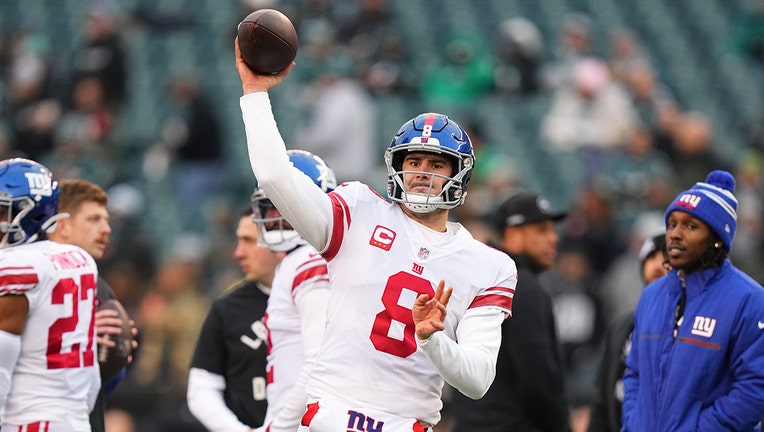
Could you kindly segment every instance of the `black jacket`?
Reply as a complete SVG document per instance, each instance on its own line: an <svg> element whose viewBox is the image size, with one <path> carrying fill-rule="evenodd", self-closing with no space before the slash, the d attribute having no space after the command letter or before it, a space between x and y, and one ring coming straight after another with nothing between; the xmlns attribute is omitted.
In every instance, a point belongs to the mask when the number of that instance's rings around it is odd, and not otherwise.
<svg viewBox="0 0 764 432"><path fill-rule="evenodd" d="M533 270L526 256L512 256L518 268L518 282L513 301L513 315L502 325L502 342L498 357L496 378L486 395L477 401L456 392L452 399L452 432L500 432L513 431L534 432L538 431L561 432L569 431L567 402L565 398L564 381L551 298L538 281L538 272Z"/></svg>
<svg viewBox="0 0 764 432"><path fill-rule="evenodd" d="M605 343L605 347L597 378L597 396L592 406L588 432L619 432L622 424L623 378L626 367L625 363L631 338L631 334L634 328L633 314L629 313L614 321L609 328Z"/></svg>
<svg viewBox="0 0 764 432"><path fill-rule="evenodd" d="M226 404L241 422L253 428L261 426L264 421L267 404L265 395L267 343L267 334L263 323L268 299L268 295L258 288L254 282L245 281L214 300L202 327L191 364L191 368L199 368L224 377L226 385L224 392L224 399Z"/></svg>

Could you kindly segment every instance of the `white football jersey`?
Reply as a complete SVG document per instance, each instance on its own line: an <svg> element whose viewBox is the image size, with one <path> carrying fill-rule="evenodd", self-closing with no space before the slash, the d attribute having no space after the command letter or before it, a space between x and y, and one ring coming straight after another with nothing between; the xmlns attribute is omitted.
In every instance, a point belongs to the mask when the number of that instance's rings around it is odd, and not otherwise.
<svg viewBox="0 0 764 432"><path fill-rule="evenodd" d="M449 222L447 234L434 232L406 216L397 204L384 199L364 184L353 182L341 186L330 194L333 202L334 222L330 241L322 253L328 262L332 288L324 339L308 383L308 392L312 397L331 396L362 406L378 409L403 417L420 419L434 424L440 419L441 397L444 380L416 343L412 309L416 296L425 293L433 296L436 284L441 280L454 289L447 308L444 333L454 341L460 320L468 311L488 307L509 315L516 282L516 266L507 255L476 240L461 225Z"/></svg>
<svg viewBox="0 0 764 432"><path fill-rule="evenodd" d="M327 264L324 258L310 245L302 245L287 254L277 267L269 296L265 322L268 330L269 351L267 361L268 380L267 391L268 408L264 425L269 425L275 415L286 408L288 410L281 414L280 419L288 412L295 429L304 410L306 397L304 386L306 377L302 377L301 389L291 390L298 382L298 378L307 355L315 357L325 320L325 306L312 303L329 297L330 285ZM291 400L289 395L292 391L301 393L301 399L296 407L288 408ZM315 316L316 308L320 308L320 316ZM305 349L312 349L313 353L306 353ZM316 293L319 289L324 293Z"/></svg>
<svg viewBox="0 0 764 432"><path fill-rule="evenodd" d="M89 416L101 385L96 352L95 327L94 319L96 300L97 267L92 257L80 247L48 241L40 241L33 243L0 249L0 295L25 294L29 303L28 318L22 335L20 356L12 375L10 392L5 407L2 423L20 425L45 420L68 423L75 431L90 431Z"/></svg>

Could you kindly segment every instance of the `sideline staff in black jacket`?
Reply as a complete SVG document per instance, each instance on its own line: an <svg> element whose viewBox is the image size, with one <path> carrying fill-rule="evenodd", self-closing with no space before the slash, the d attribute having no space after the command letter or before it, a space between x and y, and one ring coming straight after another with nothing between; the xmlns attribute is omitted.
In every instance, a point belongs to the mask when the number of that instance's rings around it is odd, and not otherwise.
<svg viewBox="0 0 764 432"><path fill-rule="evenodd" d="M452 402L453 418L451 432L501 432L510 431L539 432L565 432L570 430L568 406L565 398L564 381L551 298L538 281L538 274L554 266L558 239L554 223L564 218L567 213L552 213L548 202L544 197L528 192L521 192L512 196L499 207L496 214L496 222L503 239L500 247L514 259L518 268L518 285L513 301L513 316L502 325L502 342L497 361L497 375L489 391L482 399L472 400L458 393L453 394Z"/></svg>

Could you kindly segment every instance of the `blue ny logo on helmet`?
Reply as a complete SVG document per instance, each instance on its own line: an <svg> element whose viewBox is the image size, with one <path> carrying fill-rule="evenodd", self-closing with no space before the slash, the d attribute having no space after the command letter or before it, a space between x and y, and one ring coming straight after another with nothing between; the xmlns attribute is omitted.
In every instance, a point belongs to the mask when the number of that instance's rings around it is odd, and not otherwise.
<svg viewBox="0 0 764 432"><path fill-rule="evenodd" d="M52 226L56 219L58 209L59 185L52 173L44 166L32 160L21 158L14 158L0 162L0 232L3 236L0 240L0 248L32 242L44 236L45 231Z"/></svg>

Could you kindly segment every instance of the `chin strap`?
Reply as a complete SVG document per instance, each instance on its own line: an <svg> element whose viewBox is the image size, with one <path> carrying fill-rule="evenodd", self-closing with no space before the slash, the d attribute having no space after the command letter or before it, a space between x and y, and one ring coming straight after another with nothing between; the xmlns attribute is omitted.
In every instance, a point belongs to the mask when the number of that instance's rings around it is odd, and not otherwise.
<svg viewBox="0 0 764 432"><path fill-rule="evenodd" d="M49 234L55 231L57 221L70 217L70 214L66 212L62 212L52 216L42 224L37 232L31 236L29 238L25 243L31 243L38 240L47 238L47 234Z"/></svg>

